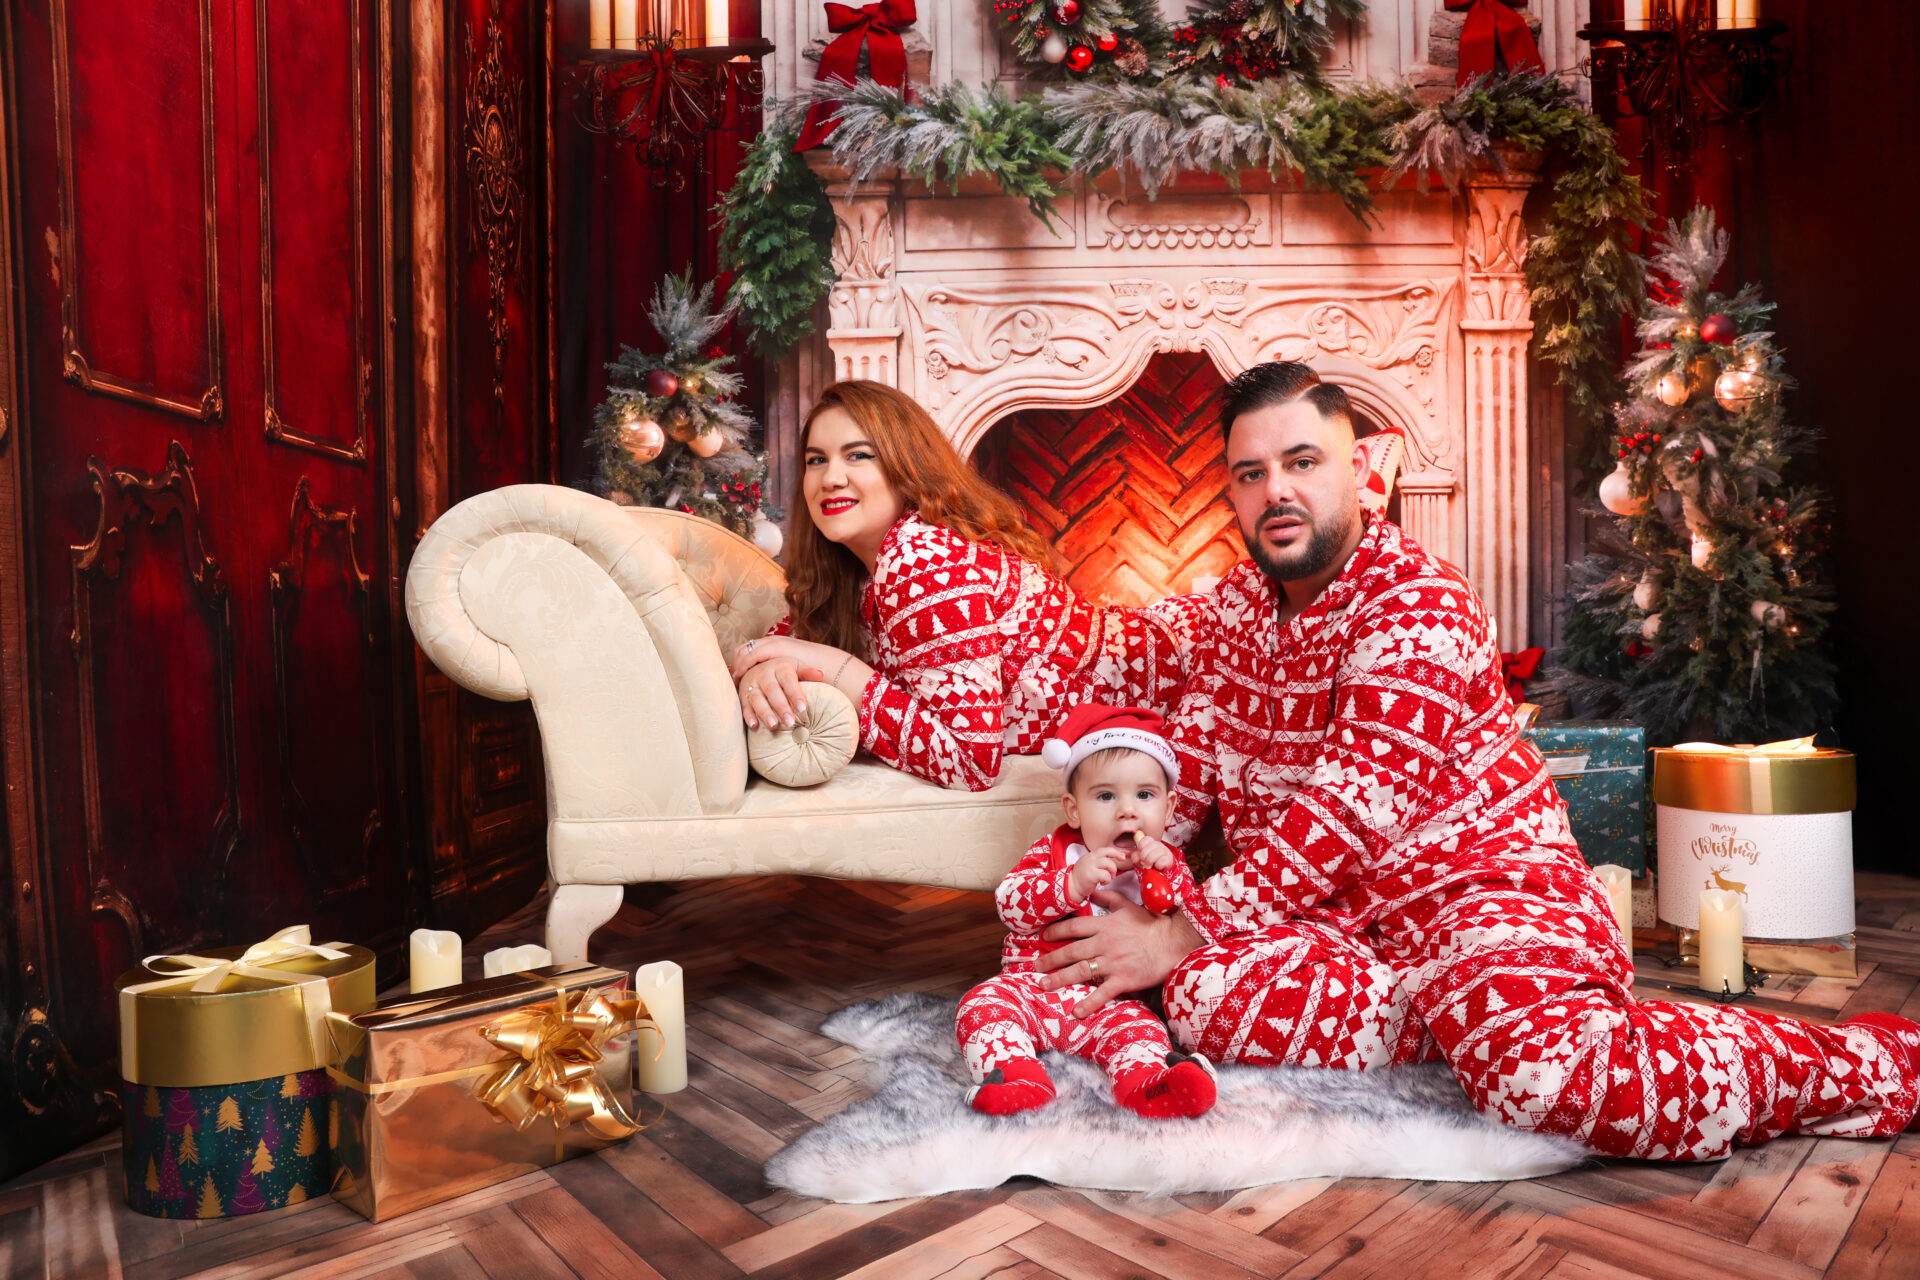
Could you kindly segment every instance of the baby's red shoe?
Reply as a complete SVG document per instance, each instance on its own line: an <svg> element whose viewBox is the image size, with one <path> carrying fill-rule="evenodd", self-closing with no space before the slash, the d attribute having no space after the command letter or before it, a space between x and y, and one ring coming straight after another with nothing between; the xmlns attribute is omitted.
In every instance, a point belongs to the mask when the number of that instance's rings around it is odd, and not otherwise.
<svg viewBox="0 0 1920 1280"><path fill-rule="evenodd" d="M1205 1113L1214 1105L1217 1093L1213 1068L1204 1057L1171 1051L1166 1056L1164 1067L1141 1067L1120 1077L1115 1084L1116 1097L1121 1105L1146 1118L1193 1118Z"/></svg>
<svg viewBox="0 0 1920 1280"><path fill-rule="evenodd" d="M975 1110L990 1115L1011 1115L1044 1105L1055 1097L1055 1088L1041 1063L1035 1058L1012 1058L1001 1062L967 1092L966 1103Z"/></svg>

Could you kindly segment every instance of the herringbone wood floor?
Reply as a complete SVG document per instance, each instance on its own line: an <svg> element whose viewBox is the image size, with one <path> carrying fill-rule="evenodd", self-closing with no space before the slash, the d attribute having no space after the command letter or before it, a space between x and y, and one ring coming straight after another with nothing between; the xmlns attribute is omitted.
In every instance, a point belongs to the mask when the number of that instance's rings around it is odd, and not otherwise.
<svg viewBox="0 0 1920 1280"><path fill-rule="evenodd" d="M770 878L631 890L623 913L596 937L596 958L619 967L673 957L687 968L692 1088L669 1099L665 1117L622 1147L377 1226L326 1199L252 1217L189 1223L143 1218L123 1208L116 1144L102 1140L0 1188L0 1277L285 1278L733 1277L1018 1280L1033 1277L1500 1277L1504 1280L1920 1276L1920 1133L1889 1141L1782 1139L1716 1164L1689 1166L1617 1161L1535 1182L1463 1185L1331 1178L1165 1202L1015 1183L989 1191L870 1206L835 1206L768 1192L760 1163L812 1123L865 1095L854 1052L815 1033L824 1015L854 999L909 988L956 994L993 967L1000 933L987 895L873 884ZM1860 879L1860 979L1771 979L1751 1003L1824 1021L1875 1008L1920 1017L1920 881L1864 874ZM537 902L468 949L473 968L483 947L539 938ZM1643 998L1685 998L1686 973L1643 958Z"/></svg>

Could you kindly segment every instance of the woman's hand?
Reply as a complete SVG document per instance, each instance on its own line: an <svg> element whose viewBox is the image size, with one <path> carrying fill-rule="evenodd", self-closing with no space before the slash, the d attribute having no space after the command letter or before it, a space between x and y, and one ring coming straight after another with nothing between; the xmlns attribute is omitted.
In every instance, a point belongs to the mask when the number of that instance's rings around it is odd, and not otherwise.
<svg viewBox="0 0 1920 1280"><path fill-rule="evenodd" d="M1112 889L1096 890L1092 900L1108 912L1100 916L1073 916L1050 925L1041 935L1048 940L1068 943L1040 956L1035 964L1043 973L1041 986L1049 991L1077 983L1098 983L1091 994L1072 1010L1075 1017L1085 1019L1114 999L1135 991L1159 986L1203 940L1183 916L1156 917Z"/></svg>
<svg viewBox="0 0 1920 1280"><path fill-rule="evenodd" d="M802 680L825 681L829 672L840 671L852 665L845 650L788 636L769 636L750 641L736 649L730 674L736 680L744 720L749 728L792 726L807 707L799 686Z"/></svg>

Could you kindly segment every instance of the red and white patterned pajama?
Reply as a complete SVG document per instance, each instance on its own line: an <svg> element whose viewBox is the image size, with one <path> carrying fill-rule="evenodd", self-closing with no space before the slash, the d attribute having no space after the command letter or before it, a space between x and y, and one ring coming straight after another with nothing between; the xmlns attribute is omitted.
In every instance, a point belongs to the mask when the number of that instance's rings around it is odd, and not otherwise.
<svg viewBox="0 0 1920 1280"><path fill-rule="evenodd" d="M1167 714L1179 699L1184 679L1183 652L1192 642L1192 622L1205 608L1201 597L1175 597L1144 609L1093 605L1045 569L997 545L974 541L908 512L888 532L861 600L870 662L876 669L860 700L860 748L903 771L953 789L983 790L995 784L1003 754L1035 754L1069 707L1085 702L1140 706Z"/></svg>
<svg viewBox="0 0 1920 1280"><path fill-rule="evenodd" d="M1521 1127L1571 1136L1608 1155L1707 1160L1784 1132L1884 1136L1904 1129L1920 1100L1894 1032L1862 1024L1830 1029L1737 1008L1634 1001L1630 960L1604 893L1579 854L1541 760L1513 723L1491 623L1465 579L1376 517L1338 580L1282 627L1277 586L1247 562L1220 584L1189 661L1192 676L1169 732L1183 765L1168 842L1188 841L1216 800L1234 863L1182 897L1182 908L1204 942L1165 983L1168 1020L1184 1046L1234 1061L1311 1063L1361 1069L1442 1054L1481 1111Z"/></svg>
<svg viewBox="0 0 1920 1280"><path fill-rule="evenodd" d="M1084 1020L1074 1017L1071 1010L1093 991L1089 985L1074 985L1050 992L1040 989L1036 958L1060 945L1038 936L1047 925L1069 916L1097 912L1090 903L1075 904L1067 891L1071 866L1086 851L1077 831L1064 825L1036 842L996 889L996 906L1009 931L1003 944L1002 973L975 986L961 1000L955 1024L964 1057L977 1082L1001 1062L1051 1049L1093 1059L1114 1080L1141 1067L1161 1068L1172 1045L1165 1025L1141 1002L1125 998L1112 1001ZM1137 878L1130 871L1108 886L1138 900ZM1192 886L1191 875L1176 867L1173 883Z"/></svg>

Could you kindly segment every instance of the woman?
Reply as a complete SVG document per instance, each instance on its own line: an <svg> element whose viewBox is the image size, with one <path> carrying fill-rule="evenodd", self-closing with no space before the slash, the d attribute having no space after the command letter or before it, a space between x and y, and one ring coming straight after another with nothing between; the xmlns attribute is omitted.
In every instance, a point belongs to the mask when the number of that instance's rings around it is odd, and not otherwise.
<svg viewBox="0 0 1920 1280"><path fill-rule="evenodd" d="M1004 753L1034 754L1069 706L1093 700L1170 712L1181 691L1183 632L1200 598L1179 596L1146 609L1094 606L1042 567L1048 550L1008 499L971 471L920 405L893 388L871 381L846 381L824 390L801 430L800 467L787 557L789 617L769 635L739 648L733 668L747 725L790 725L805 708L798 681L823 679L851 697L859 711L861 748L891 765L949 788L981 790L994 785Z"/></svg>

